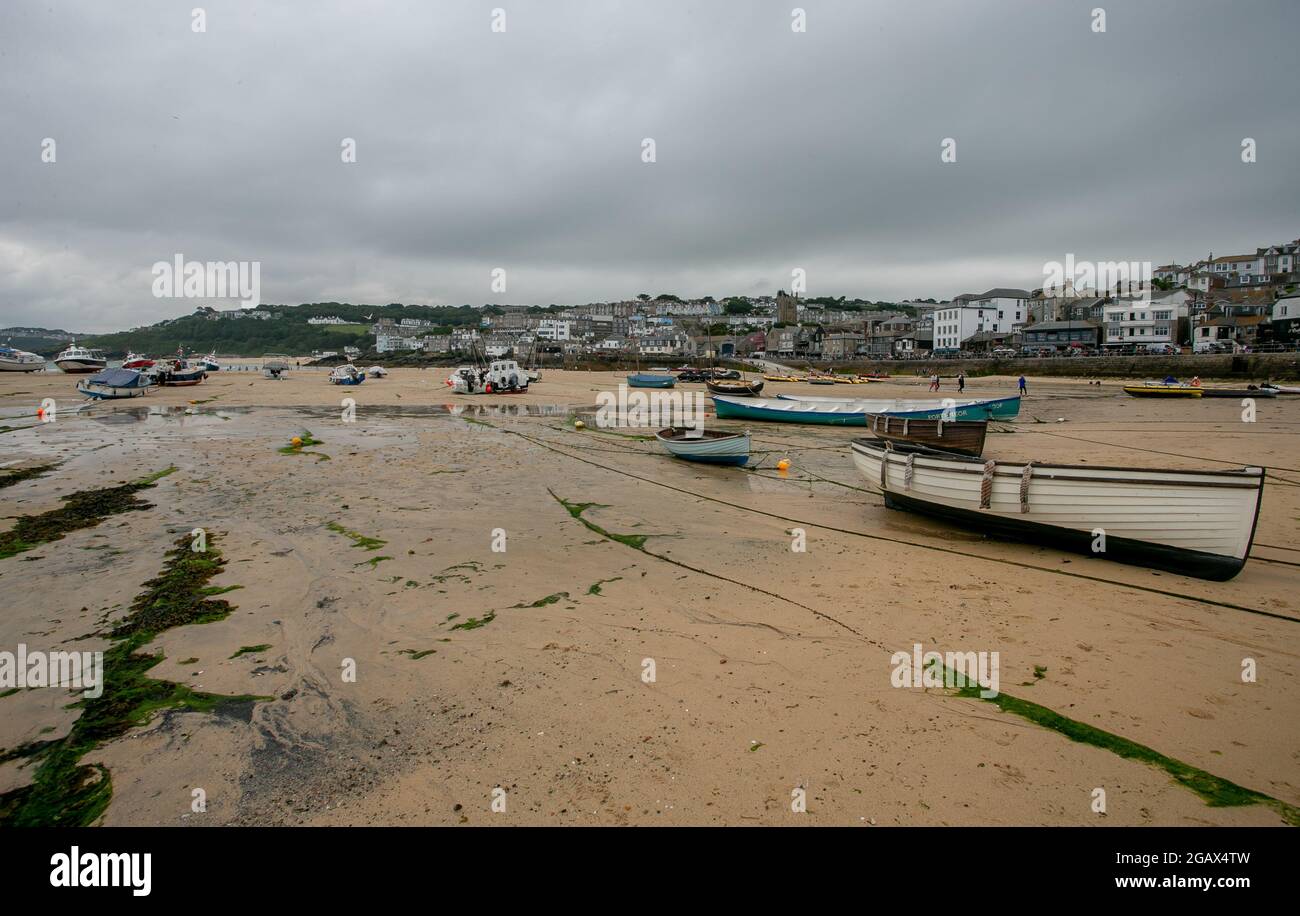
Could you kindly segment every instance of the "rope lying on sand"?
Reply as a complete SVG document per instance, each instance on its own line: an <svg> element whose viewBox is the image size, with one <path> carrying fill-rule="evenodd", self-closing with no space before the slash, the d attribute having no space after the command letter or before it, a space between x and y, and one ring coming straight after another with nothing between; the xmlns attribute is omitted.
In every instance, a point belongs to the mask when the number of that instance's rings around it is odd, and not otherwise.
<svg viewBox="0 0 1300 916"><path fill-rule="evenodd" d="M1104 578L961 550L955 548L912 541L900 538L842 528L817 522L799 519L732 502L645 477L566 452L555 445L514 430L503 429L492 426L499 431L518 436L562 456L623 476L699 499L782 521L858 537L1002 564L1039 572L1079 579L1152 594L1156 594L1208 606L1234 610L1294 623L1300 623L1300 618L1261 609L1143 585Z"/></svg>

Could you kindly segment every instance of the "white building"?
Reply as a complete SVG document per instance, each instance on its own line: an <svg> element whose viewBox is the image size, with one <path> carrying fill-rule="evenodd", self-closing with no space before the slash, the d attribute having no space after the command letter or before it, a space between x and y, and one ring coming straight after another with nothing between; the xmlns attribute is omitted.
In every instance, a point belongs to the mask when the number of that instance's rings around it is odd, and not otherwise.
<svg viewBox="0 0 1300 916"><path fill-rule="evenodd" d="M568 320L544 318L539 320L535 332L537 339L555 341L570 341L572 331L572 323Z"/></svg>
<svg viewBox="0 0 1300 916"><path fill-rule="evenodd" d="M1190 297L1185 289L1146 296L1124 296L1105 307L1104 346L1112 348L1133 346L1139 349L1158 349L1179 344L1179 319L1187 319Z"/></svg>
<svg viewBox="0 0 1300 916"><path fill-rule="evenodd" d="M935 350L960 350L963 342L976 333L987 332L1008 334L1026 322L1030 295L1025 289L995 288L983 294L964 294L935 309L933 313L933 345Z"/></svg>

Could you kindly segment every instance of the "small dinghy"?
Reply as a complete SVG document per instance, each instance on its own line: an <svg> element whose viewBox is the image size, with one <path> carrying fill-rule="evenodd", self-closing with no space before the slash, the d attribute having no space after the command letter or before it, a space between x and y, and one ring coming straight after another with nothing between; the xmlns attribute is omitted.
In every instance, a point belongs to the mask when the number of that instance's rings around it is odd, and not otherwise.
<svg viewBox="0 0 1300 916"><path fill-rule="evenodd" d="M674 387L676 380L673 376L642 373L627 375L627 386L637 388L649 388L668 389Z"/></svg>
<svg viewBox="0 0 1300 916"><path fill-rule="evenodd" d="M287 356L269 355L263 358L262 371L264 377L273 380L282 380L292 367Z"/></svg>
<svg viewBox="0 0 1300 916"><path fill-rule="evenodd" d="M759 380L752 381L738 380L721 380L715 381L711 380L705 383L709 391L715 394L729 395L745 397L755 397L760 394L764 386L763 381Z"/></svg>
<svg viewBox="0 0 1300 916"><path fill-rule="evenodd" d="M943 519L983 533L1210 580L1225 581L1241 571L1249 555L1263 492L1264 468L1198 471L983 460L864 438L851 442L852 459L869 483L883 493L886 506Z"/></svg>
<svg viewBox="0 0 1300 916"><path fill-rule="evenodd" d="M137 397L145 394L154 387L152 378L137 370L122 368L104 370L79 382L76 387L79 392L91 399L117 399Z"/></svg>
<svg viewBox="0 0 1300 916"><path fill-rule="evenodd" d="M687 427L673 427L658 431L655 436L669 454L684 460L715 464L741 466L747 463L750 453L750 437L748 433L741 434Z"/></svg>
<svg viewBox="0 0 1300 916"><path fill-rule="evenodd" d="M336 367L330 374L328 380L330 384L351 386L362 384L366 378L366 373L350 363Z"/></svg>
<svg viewBox="0 0 1300 916"><path fill-rule="evenodd" d="M376 365L368 368L366 371L367 376L371 378L381 378L385 377L389 374L387 370L380 366Z"/></svg>
<svg viewBox="0 0 1300 916"><path fill-rule="evenodd" d="M876 438L898 444L908 444L922 446L945 452L977 457L981 455L985 442L988 424L986 420L972 421L946 421L942 419L916 419L885 414L868 414L868 427Z"/></svg>
<svg viewBox="0 0 1300 916"><path fill-rule="evenodd" d="M1266 383L1260 386L1262 390L1270 390L1280 394L1300 395L1300 386L1281 386L1270 383Z"/></svg>

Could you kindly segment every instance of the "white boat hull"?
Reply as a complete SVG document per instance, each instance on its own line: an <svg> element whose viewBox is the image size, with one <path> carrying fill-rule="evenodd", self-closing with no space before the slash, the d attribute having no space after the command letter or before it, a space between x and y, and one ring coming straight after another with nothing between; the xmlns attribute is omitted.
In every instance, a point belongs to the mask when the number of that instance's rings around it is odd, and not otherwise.
<svg viewBox="0 0 1300 916"><path fill-rule="evenodd" d="M989 476L985 462L898 449L890 450L874 440L855 440L851 447L853 460L864 477L885 495L887 505L951 520L980 531L1093 554L1100 557L1211 579L1226 580L1241 570L1249 554L1262 493L1263 468L1199 472L1034 464L1026 484L1023 462L997 462Z"/></svg>

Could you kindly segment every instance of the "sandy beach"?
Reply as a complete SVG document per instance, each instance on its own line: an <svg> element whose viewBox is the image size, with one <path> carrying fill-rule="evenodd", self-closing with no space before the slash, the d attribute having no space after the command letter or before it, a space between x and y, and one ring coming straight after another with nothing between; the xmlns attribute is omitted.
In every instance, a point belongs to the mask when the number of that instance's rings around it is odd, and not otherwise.
<svg viewBox="0 0 1300 916"><path fill-rule="evenodd" d="M1300 397L1257 401L1255 422L1243 422L1240 400L1163 401L1126 398L1118 381L1032 380L1018 420L993 424L987 457L1180 468L1264 465L1269 471L1251 559L1235 580L1215 583L1004 541L888 509L852 465L847 444L863 429L753 424L754 458L747 469L700 467L667 457L645 429L595 430L596 395L618 386L617 374L550 371L524 396L452 396L443 369L402 369L352 389L329 386L323 370L299 370L276 382L252 372L218 372L201 385L81 408L71 375L0 375L0 467L55 466L0 491L4 530L77 491L121 485L175 467L139 496L152 507L119 514L0 561L0 647L101 649L178 539L201 527L226 563L211 583L234 608L226 618L163 631L144 651L166 655L147 675L206 693L262 698L210 712L166 707L83 756L111 773L112 797L99 822L112 825L361 824L1281 825L1300 802L1300 534ZM1002 691L1280 802L1213 806L1163 768L946 690L891 687L891 656L914 647L1000 652ZM0 696L0 748L11 750L68 734L81 713L62 690L31 689ZM905 378L853 387L768 383L769 391L864 397L927 397L925 379ZM36 758L14 754L0 766L0 793L30 784ZM972 378L967 396L1012 395L1015 379ZM46 397L58 404L54 423L35 417ZM1258 682L1242 683L1243 659L1256 661ZM807 813L791 811L792 793L804 789ZM344 398L356 399L355 422L342 420ZM804 529L807 550L792 551L793 529ZM1095 789L1105 789L1106 814L1094 810ZM306 431L316 443L281 451ZM203 789L207 811L193 810L194 789Z"/></svg>

